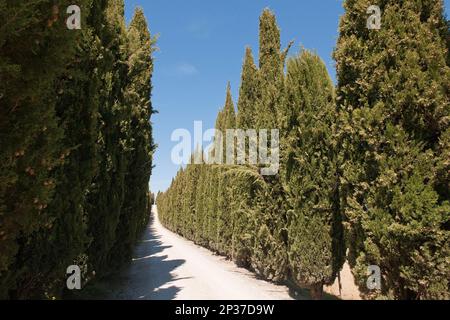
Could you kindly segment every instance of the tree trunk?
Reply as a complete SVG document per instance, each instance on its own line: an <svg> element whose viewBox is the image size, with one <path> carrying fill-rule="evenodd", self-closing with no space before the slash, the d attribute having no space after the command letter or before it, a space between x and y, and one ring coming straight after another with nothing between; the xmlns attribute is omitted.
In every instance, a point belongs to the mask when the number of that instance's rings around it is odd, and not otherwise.
<svg viewBox="0 0 450 320"><path fill-rule="evenodd" d="M319 283L318 283L311 285L310 290L310 295L312 300L321 300L323 296L323 283L321 282Z"/></svg>

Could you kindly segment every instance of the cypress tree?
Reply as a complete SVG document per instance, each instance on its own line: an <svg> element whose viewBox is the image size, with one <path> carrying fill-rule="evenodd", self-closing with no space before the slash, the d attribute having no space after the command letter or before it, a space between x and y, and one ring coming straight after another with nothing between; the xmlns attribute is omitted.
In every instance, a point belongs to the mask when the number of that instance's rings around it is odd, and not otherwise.
<svg viewBox="0 0 450 320"><path fill-rule="evenodd" d="M230 255L230 244L232 235L230 210L229 209L230 198L228 187L230 182L228 178L225 174L228 170L228 166L224 166L228 160L226 156L226 145L229 143L234 143L234 137L232 141L228 141L226 133L227 129L234 129L236 121L234 105L232 100L230 83L227 86L225 104L218 117L217 122L217 129L223 134L223 145L216 147L221 148L223 156L223 165L217 168L218 187L217 208L217 218L216 249L219 253L226 255Z"/></svg>
<svg viewBox="0 0 450 320"><path fill-rule="evenodd" d="M127 152L127 167L125 179L124 201L120 215L120 221L117 228L115 244L113 251L119 256L113 261L120 265L130 260L133 246L140 232L148 223L148 214L150 210L147 200L148 185L152 168L152 156L154 149L150 120L153 111L150 99L152 86L151 81L153 66L152 53L154 49L154 40L150 35L143 11L137 8L127 31L128 43L128 64L127 84L125 88L124 99L127 109L126 119L121 123Z"/></svg>
<svg viewBox="0 0 450 320"><path fill-rule="evenodd" d="M89 255L93 270L99 275L109 272L111 267L110 261L114 259L112 250L116 237L116 229L118 225L124 199L124 182L127 165L127 156L129 151L123 131L122 125L126 118L127 107L124 100L124 88L126 84L127 66L124 62L127 58L126 46L127 44L123 0L110 0L106 12L106 29L102 37L103 44L107 49L105 57L109 67L103 74L103 88L100 109L100 131L97 142L101 156L99 172L93 183L88 199L89 227L88 231L92 239L89 251Z"/></svg>
<svg viewBox="0 0 450 320"><path fill-rule="evenodd" d="M204 232L205 230L205 221L206 203L205 199L206 189L206 166L203 164L197 165L199 169L199 175L197 183L194 187L196 196L195 209L194 226L193 231L194 233L193 238L195 242L205 247L207 244ZM201 152L203 156L203 149Z"/></svg>
<svg viewBox="0 0 450 320"><path fill-rule="evenodd" d="M259 212L255 211L256 204L254 200L256 196L256 190L259 183L263 182L257 171L257 168L247 163L247 165L233 168L229 173L231 181L230 192L232 196L230 203L230 210L232 214L233 229L232 234L232 245L231 252L232 258L238 266L247 267L251 267L251 260L255 240L256 220ZM241 83L237 108L238 112L236 118L236 127L241 130L254 129L256 124L256 104L260 98L259 75L258 68L255 64L251 49L247 46L245 54L241 77ZM248 162L249 141L245 142L246 159Z"/></svg>
<svg viewBox="0 0 450 320"><path fill-rule="evenodd" d="M257 190L255 199L259 212L256 218L256 224L259 228L256 232L254 252L252 259L252 268L264 277L276 281L284 279L287 268L287 258L286 206L280 178L278 174L274 176L263 176L265 182L262 187ZM259 71L259 90L261 94L256 103L256 129L279 129L285 118L283 103L284 95L284 61L288 48L283 53L280 49L280 32L274 14L266 8L262 14L260 20ZM270 136L267 143L272 144Z"/></svg>
<svg viewBox="0 0 450 320"><path fill-rule="evenodd" d="M236 124L236 120L235 109L231 94L231 87L230 83L228 83L226 93L226 98L225 105L223 109L225 121L224 119L224 130L230 129L234 129Z"/></svg>
<svg viewBox="0 0 450 320"><path fill-rule="evenodd" d="M358 284L368 297L388 296L403 299L423 299L448 298L449 278L449 199L448 188L449 124L449 69L447 64L448 48L442 31L445 26L442 1L429 0L423 1L381 1L382 21L381 30L368 30L366 26L368 0L347 0L344 5L346 12L340 24L340 35L335 55L337 63L338 83L337 98L341 116L340 122L343 163L344 199L350 246L350 259ZM366 272L369 265L379 265L382 275L382 286L380 291L369 291L366 286Z"/></svg>
<svg viewBox="0 0 450 320"><path fill-rule="evenodd" d="M218 166L212 166L209 171L208 178L209 182L209 186L207 195L208 203L207 201L208 223L208 237L209 243L208 247L213 250L217 250L217 226L218 204L218 199L220 195L219 190L219 170Z"/></svg>
<svg viewBox="0 0 450 320"><path fill-rule="evenodd" d="M196 232L195 228L197 224L198 215L196 203L197 203L199 196L197 192L197 186L199 182L201 167L194 162L195 157L199 157L199 155L202 151L198 148L196 148L191 158L191 164L188 165L187 172L187 177L188 185L186 190L187 192L187 205L186 209L185 214L187 218L187 224L186 222L187 229L185 233L185 236L190 239L195 239Z"/></svg>
<svg viewBox="0 0 450 320"><path fill-rule="evenodd" d="M30 257L24 256L32 244L32 235L36 232L47 233L53 226L53 218L48 208L55 191L55 186L60 183L59 178L55 173L60 167L68 151L60 145L64 132L59 123L56 107L59 98L54 86L58 78L62 76L67 64L71 62L77 50L77 44L82 36L80 32L66 29L64 9L70 5L70 1L58 1L36 0L27 3L15 1L2 1L0 7L2 24L0 28L0 125L0 220L0 298L10 297L19 298L32 295L42 282L30 273L33 266L26 261ZM42 256L46 254L46 246L35 247L34 256ZM83 0L78 4L88 13L88 1Z"/></svg>
<svg viewBox="0 0 450 320"><path fill-rule="evenodd" d="M249 129L254 128L255 116L255 106L260 94L258 91L258 69L254 62L254 59L252 53L251 48L247 47L245 53L244 63L243 64L241 78L241 84L239 94L239 98L237 107L238 111L236 122L237 122L237 128L242 129Z"/></svg>
<svg viewBox="0 0 450 320"><path fill-rule="evenodd" d="M231 258L235 261L238 266L250 268L252 259L254 244L255 246L255 233L258 229L257 218L260 213L255 201L256 191L264 182L253 168L239 166L232 169L226 173L230 183L228 192L230 199L229 209L231 213L232 229L232 235L230 252Z"/></svg>
<svg viewBox="0 0 450 320"><path fill-rule="evenodd" d="M101 87L101 80L99 74L94 66L100 67L102 63L99 56L102 51L98 36L101 32L101 25L99 17L103 16L103 5L95 6L90 2L81 8L83 20L81 34L76 46L76 53L72 60L68 61L66 68L55 89L57 96L56 112L59 121L58 126L64 129L64 135L59 143L62 155L62 164L53 171L55 181L54 196L47 209L49 219L52 221L48 228L36 232L30 237L29 244L21 251L23 267L27 269L26 275L21 281L21 287L40 292L45 291L48 296L59 296L65 285L64 275L68 266L76 264L86 271L87 263L86 248L89 242L87 231L86 195L97 169L97 154L96 141L98 133L97 116L99 106L98 92ZM28 283L34 283L34 290ZM38 256L36 252L46 252Z"/></svg>
<svg viewBox="0 0 450 320"><path fill-rule="evenodd" d="M260 86L261 94L260 101L257 105L256 113L257 111L256 123L259 129L269 129L278 128L278 116L281 109L281 95L283 84L284 70L284 61L283 54L280 50L281 46L280 41L280 31L276 22L275 16L269 9L265 9L260 17L259 36L259 74L261 81Z"/></svg>
<svg viewBox="0 0 450 320"><path fill-rule="evenodd" d="M82 0L76 4L81 8L81 30L67 30L65 9L72 3L65 1L34 0L27 3L9 1L0 3L1 17L6 23L0 27L0 76L0 137L2 145L0 175L0 298L53 298L63 296L66 267L76 264L82 268L83 284L92 278L88 268L102 275L130 257L131 242L136 239L138 229L146 222L149 211L148 180L151 170L151 154L154 148L149 121L152 112L150 97L152 65L150 39L142 12L138 13L127 34L125 27L123 2L118 0L100 1ZM134 209L131 215L121 215L130 205ZM124 200L128 189L132 193L127 204ZM120 254L119 259L113 254L112 248ZM128 38L134 43L127 47Z"/></svg>
<svg viewBox="0 0 450 320"><path fill-rule="evenodd" d="M321 299L324 284L332 284L343 263L344 254L342 225L340 216L337 169L338 151L334 135L336 120L334 97L334 87L323 62L317 55L303 49L298 56L289 60L287 66L286 88L287 92L287 106L290 111L288 133L283 143L286 161L283 172L284 188L290 209L288 225L289 241L289 263L292 276L297 283L311 287L311 296L316 299Z"/></svg>

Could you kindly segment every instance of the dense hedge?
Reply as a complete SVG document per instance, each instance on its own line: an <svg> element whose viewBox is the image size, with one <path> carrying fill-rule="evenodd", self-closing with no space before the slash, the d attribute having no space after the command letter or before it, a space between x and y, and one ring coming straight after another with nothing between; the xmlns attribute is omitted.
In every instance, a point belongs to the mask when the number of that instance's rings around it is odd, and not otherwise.
<svg viewBox="0 0 450 320"><path fill-rule="evenodd" d="M149 211L148 182L152 166L153 143L151 133L150 117L153 112L150 101L153 45L142 11L138 9L129 27L125 26L123 0L83 0L76 2L81 10L81 30L69 30L66 26L66 8L73 3L68 1L35 0L31 1L0 1L0 86L0 298L48 298L60 296L65 286L66 268L75 263L81 267L84 283L95 276L108 274L129 259L132 246L139 232L146 223Z"/></svg>
<svg viewBox="0 0 450 320"><path fill-rule="evenodd" d="M343 198L350 250L349 259L361 289L371 297L384 296L403 299L435 299L450 298L450 206L449 202L450 144L450 70L447 64L448 50L447 45L448 27L443 15L443 2L434 0L413 1L379 0L382 13L381 30L369 30L364 27L365 18L362 4L368 2L351 0L345 3L346 13L341 20L339 40L335 54L338 75L337 104L340 115L340 138L343 153L342 166ZM367 265L379 265L382 273L382 292L368 292L365 284Z"/></svg>

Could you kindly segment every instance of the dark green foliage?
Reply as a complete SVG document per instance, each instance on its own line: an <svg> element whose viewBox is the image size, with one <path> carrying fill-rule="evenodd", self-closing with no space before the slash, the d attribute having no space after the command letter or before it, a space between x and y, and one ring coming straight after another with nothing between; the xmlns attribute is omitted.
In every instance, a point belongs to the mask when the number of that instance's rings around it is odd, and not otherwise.
<svg viewBox="0 0 450 320"><path fill-rule="evenodd" d="M286 81L288 114L288 134L283 144L285 147L283 151L286 162L283 172L283 177L286 196L290 208L288 228L289 232L289 262L293 278L300 284L310 286L313 293L319 293L324 284L332 284L344 261L343 234L339 208L338 172L338 149L334 135L337 116L335 110L333 85L324 64L319 57L308 51L302 50L298 57L288 60Z"/></svg>
<svg viewBox="0 0 450 320"><path fill-rule="evenodd" d="M337 96L340 113L340 140L342 145L343 195L346 220L349 234L350 260L360 288L370 297L387 297L403 299L430 299L449 298L450 267L448 262L450 233L449 228L449 113L450 107L449 92L450 70L446 62L448 54L442 1L398 1L392 0L378 1L382 12L382 25L380 30L369 30L365 28L366 15L365 10L371 3L366 0L349 0L345 2L346 12L340 24L340 36L335 54L338 74L338 85ZM379 265L382 275L382 290L378 292L366 292L366 274L368 265Z"/></svg>
<svg viewBox="0 0 450 320"><path fill-rule="evenodd" d="M57 293L65 284L61 276L65 274L67 266L74 264L85 264L85 249L89 242L87 234L87 215L85 209L86 193L97 170L97 158L96 137L97 133L98 91L101 85L101 79L92 67L100 64L99 54L102 50L100 42L95 36L100 26L86 27L93 15L101 15L100 8L92 7L91 11L86 18L79 43L75 44L77 51L59 80L56 88L57 96L56 110L59 121L59 127L64 128L64 136L59 143L61 150L62 165L57 167L53 172L55 184L54 197L46 211L51 222L48 229L39 230L31 236L18 259L22 265L14 268L25 268L27 276L21 279L20 287L38 291L43 289L34 287L43 285L47 294ZM19 292L17 296L28 296L30 292ZM36 254L36 252L44 252L44 255ZM82 14L88 14L85 9Z"/></svg>
<svg viewBox="0 0 450 320"><path fill-rule="evenodd" d="M108 63L103 76L103 100L100 105L99 116L100 127L97 142L99 148L100 160L99 171L93 182L88 198L89 235L93 238L88 253L95 272L101 274L109 272L112 250L116 236L116 230L124 201L125 189L125 175L127 168L127 156L128 150L124 133L123 123L127 121L128 107L125 102L123 89L127 84L127 67L124 62L128 58L125 49L127 45L125 22L123 16L123 0L114 0L109 2L106 12L106 27L103 39L104 46L109 49L105 52L105 59Z"/></svg>
<svg viewBox="0 0 450 320"><path fill-rule="evenodd" d="M261 94L256 104L256 112L255 116L257 129L270 129L279 128L278 123L283 117L283 106L282 108L283 90L284 68L285 53L280 51L281 46L280 41L280 31L276 22L275 16L270 10L265 9L260 17L259 50L259 91Z"/></svg>
<svg viewBox="0 0 450 320"><path fill-rule="evenodd" d="M287 255L286 204L284 193L279 174L272 176L260 176L263 182L255 192L255 205L258 213L255 218L256 226L252 262L252 268L263 277L276 281L284 280L287 273ZM288 48L282 53L280 41L280 33L275 16L270 10L265 9L260 18L260 36L258 81L259 93L255 101L255 113L254 120L255 128L268 130L277 129L282 132L282 123L285 118L284 97L284 70L285 58ZM271 144L271 135L268 139L269 147Z"/></svg>
<svg viewBox="0 0 450 320"><path fill-rule="evenodd" d="M251 263L252 267L259 275L270 280L277 281L285 280L288 270L288 266L287 245L288 237L286 228L287 224L286 218L287 206L283 190L278 175L274 177L264 177L260 187L256 191L255 204L257 213L255 217L255 235L253 253Z"/></svg>
<svg viewBox="0 0 450 320"><path fill-rule="evenodd" d="M230 129L234 129L236 126L236 119L234 103L233 104L231 93L231 88L229 82L228 84L226 94L226 98L225 105L223 110L224 116L224 124L223 128L218 128L223 130Z"/></svg>
<svg viewBox="0 0 450 320"><path fill-rule="evenodd" d="M51 216L46 210L51 200L56 184L53 171L60 166L67 151L62 148L59 142L63 136L64 132L59 123L56 107L58 97L54 89L54 85L74 56L81 33L67 30L63 16L63 9L70 5L70 1L60 1L58 7L53 1L36 0L24 2L18 1L1 1L0 54L0 190L0 297L8 296L8 290L15 289L18 275L31 271L23 266L26 257L22 257L22 252L30 240L30 236L38 230L49 230L52 226ZM88 12L89 8L89 1L82 1L78 4ZM35 252L38 257L44 252Z"/></svg>
<svg viewBox="0 0 450 320"><path fill-rule="evenodd" d="M218 183L217 188L221 194L218 198L217 207L217 229L216 240L215 242L217 246L216 250L222 255L231 256L232 226L232 220L230 207L230 203L232 199L232 194L230 194L230 189L232 182L226 174L230 167L226 166L217 169L218 179ZM228 164L229 159L226 156L226 144L234 144L234 138L230 142L225 131L228 129L234 129L236 121L235 110L231 95L230 83L227 85L225 106L221 112L222 118L218 119L219 125L216 129L220 130L224 136L222 149L224 157L224 163Z"/></svg>
<svg viewBox="0 0 450 320"><path fill-rule="evenodd" d="M132 245L147 219L149 212L148 181L151 171L151 156L154 148L149 120L152 110L150 102L153 42L150 38L142 12L138 11L127 33L124 23L123 2L114 0L102 1L81 0L76 4L81 7L82 30L68 30L65 21L67 8L72 2L35 0L26 3L19 1L0 1L2 23L0 32L0 159L0 298L44 298L59 297L65 285L66 267L75 264L81 266L84 283L93 277L87 270L96 270L99 277L129 260ZM120 257L115 257L110 250L115 250Z"/></svg>
<svg viewBox="0 0 450 320"><path fill-rule="evenodd" d="M232 190L233 198L231 202L231 208L233 223L232 258L239 266L250 267L255 241L255 237L257 209L255 208L256 192L259 186L258 182L263 182L256 167L248 165L230 171L233 183ZM236 127L241 130L254 129L256 125L256 104L259 100L261 96L259 83L259 70L255 64L251 49L247 47L243 64L241 78L241 83L237 108ZM251 143L247 138L245 142L246 160L249 161L248 152Z"/></svg>
<svg viewBox="0 0 450 320"><path fill-rule="evenodd" d="M240 91L239 92L239 98L237 107L238 111L237 122L237 128L244 129L249 129L254 128L255 116L255 104L260 95L258 83L258 69L254 62L254 59L250 48L246 48L244 62L242 70Z"/></svg>
<svg viewBox="0 0 450 320"><path fill-rule="evenodd" d="M124 96L126 107L127 120L122 122L123 142L125 146L128 166L125 177L125 191L119 223L120 228L117 228L115 244L112 250L116 256L111 261L120 266L131 258L132 247L143 227L147 225L150 209L148 205L147 190L152 168L152 156L154 148L150 120L153 111L150 99L151 93L151 77L153 70L153 62L151 58L154 42L150 35L142 9L137 9L128 29L128 38L129 44L127 86Z"/></svg>

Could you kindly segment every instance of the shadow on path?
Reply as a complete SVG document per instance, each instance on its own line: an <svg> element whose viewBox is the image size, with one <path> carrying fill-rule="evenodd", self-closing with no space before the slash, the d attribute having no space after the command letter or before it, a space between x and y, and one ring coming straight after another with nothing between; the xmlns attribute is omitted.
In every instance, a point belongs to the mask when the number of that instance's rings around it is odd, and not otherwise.
<svg viewBox="0 0 450 320"><path fill-rule="evenodd" d="M164 254L165 250L172 247L162 243L153 226L153 214L146 229L134 252L131 264L118 273L99 281L94 284L90 291L95 291L91 294L96 299L129 300L169 300L174 299L182 288L176 285L177 280L181 280L173 276L172 272L186 261L181 259L173 260L167 260L168 256Z"/></svg>

